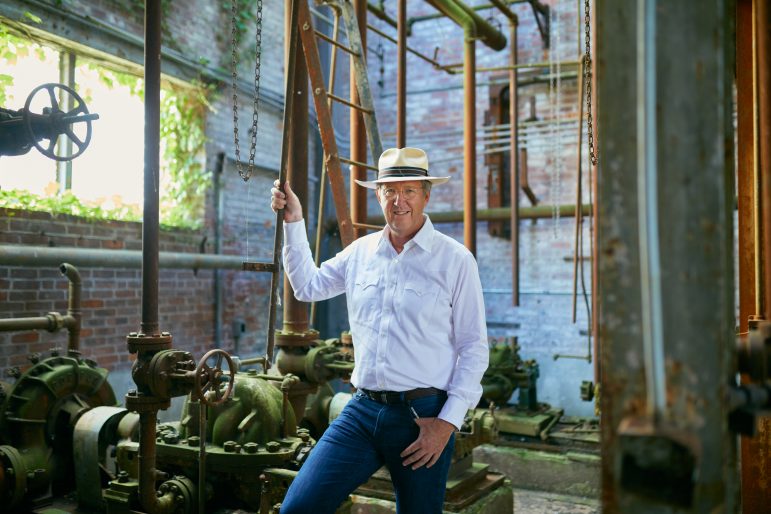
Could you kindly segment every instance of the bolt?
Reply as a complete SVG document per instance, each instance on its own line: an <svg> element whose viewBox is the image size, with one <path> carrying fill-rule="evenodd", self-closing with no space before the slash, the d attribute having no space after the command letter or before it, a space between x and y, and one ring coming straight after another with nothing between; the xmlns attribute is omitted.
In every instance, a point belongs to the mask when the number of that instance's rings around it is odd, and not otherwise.
<svg viewBox="0 0 771 514"><path fill-rule="evenodd" d="M273 453L277 452L280 448L280 444L275 441L271 441L266 444L266 446L268 451L272 453Z"/></svg>
<svg viewBox="0 0 771 514"><path fill-rule="evenodd" d="M223 448L225 452L230 453L234 453L236 450L237 443L234 441L227 441L223 444Z"/></svg>
<svg viewBox="0 0 771 514"><path fill-rule="evenodd" d="M33 364L37 364L40 360L41 356L40 353L35 352L29 355L28 356L28 360Z"/></svg>
<svg viewBox="0 0 771 514"><path fill-rule="evenodd" d="M301 441L306 442L311 438L307 432L298 432L299 438L300 436Z"/></svg>
<svg viewBox="0 0 771 514"><path fill-rule="evenodd" d="M314 91L315 95L319 95L321 92L321 88L318 88L318 87L314 89Z"/></svg>
<svg viewBox="0 0 771 514"><path fill-rule="evenodd" d="M170 432L166 432L162 437L164 442L168 444L177 444L179 441L179 437L176 433Z"/></svg>
<svg viewBox="0 0 771 514"><path fill-rule="evenodd" d="M310 27L308 23L304 23L302 28L303 28L304 32L305 31L309 30Z"/></svg>
<svg viewBox="0 0 771 514"><path fill-rule="evenodd" d="M188 447L189 446L194 447L199 445L200 444L200 440L199 436L190 436L187 440Z"/></svg>
<svg viewBox="0 0 771 514"><path fill-rule="evenodd" d="M123 483L128 482L129 478L128 472L124 471L120 471L117 476L117 480L119 483Z"/></svg>
<svg viewBox="0 0 771 514"><path fill-rule="evenodd" d="M17 367L12 367L6 370L6 375L13 378L18 378L21 376L21 372L19 368Z"/></svg>
<svg viewBox="0 0 771 514"><path fill-rule="evenodd" d="M249 442L244 444L243 448L246 453L250 454L254 454L258 452L259 446L257 443L251 442Z"/></svg>

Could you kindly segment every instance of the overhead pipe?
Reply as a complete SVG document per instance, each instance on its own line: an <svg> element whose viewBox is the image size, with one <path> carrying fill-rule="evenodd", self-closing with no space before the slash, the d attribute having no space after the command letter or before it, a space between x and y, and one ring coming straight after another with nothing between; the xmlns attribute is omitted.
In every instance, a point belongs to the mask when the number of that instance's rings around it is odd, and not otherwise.
<svg viewBox="0 0 771 514"><path fill-rule="evenodd" d="M507 221L511 219L511 207L501 207L497 208L481 209L477 211L476 221ZM550 205L541 205L532 207L519 207L519 219L547 219L553 217L553 207ZM433 223L456 223L464 220L464 211L446 211L444 212L431 212L427 213ZM568 218L574 216L576 211L575 205L571 204L565 204L558 207L560 217ZM381 228L385 222L383 215L369 216L366 221L367 224ZM592 216L592 209L590 204L583 204L581 210L582 216L588 217Z"/></svg>
<svg viewBox="0 0 771 514"><path fill-rule="evenodd" d="M398 28L398 21L388 16L381 4L381 6L377 6L373 4L368 2L367 7L368 11L372 13L376 17L381 20L385 22L394 28Z"/></svg>
<svg viewBox="0 0 771 514"><path fill-rule="evenodd" d="M476 135L476 76L475 43L478 38L492 49L501 50L506 46L506 39L502 34L475 13L471 8L456 0L427 0L429 4L451 19L464 29L464 196L464 245L476 256Z"/></svg>

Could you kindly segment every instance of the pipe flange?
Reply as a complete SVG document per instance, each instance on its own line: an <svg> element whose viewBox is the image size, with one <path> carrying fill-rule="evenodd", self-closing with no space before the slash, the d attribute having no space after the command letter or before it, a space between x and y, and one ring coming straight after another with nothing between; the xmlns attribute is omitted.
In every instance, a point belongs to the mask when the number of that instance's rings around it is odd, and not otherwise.
<svg viewBox="0 0 771 514"><path fill-rule="evenodd" d="M279 330L275 331L275 344L279 347L303 347L314 346L318 344L319 332L313 329L302 332L295 332Z"/></svg>
<svg viewBox="0 0 771 514"><path fill-rule="evenodd" d="M142 395L135 390L130 390L125 397L125 405L127 410L138 413L149 412L156 412L159 410L164 410L169 408L171 403L170 398L162 398L151 396Z"/></svg>
<svg viewBox="0 0 771 514"><path fill-rule="evenodd" d="M130 353L136 353L140 351L157 351L171 349L172 345L172 336L168 331L153 335L140 332L131 332L127 337L127 345Z"/></svg>

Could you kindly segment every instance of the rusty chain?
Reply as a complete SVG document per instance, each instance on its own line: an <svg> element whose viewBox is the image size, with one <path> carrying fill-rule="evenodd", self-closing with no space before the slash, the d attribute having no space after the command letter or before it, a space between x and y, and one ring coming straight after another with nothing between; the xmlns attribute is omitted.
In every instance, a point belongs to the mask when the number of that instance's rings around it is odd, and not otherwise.
<svg viewBox="0 0 771 514"><path fill-rule="evenodd" d="M585 0L585 40L584 73L587 116L587 138L590 157L592 165L596 166L598 162L598 154L595 149L594 140L592 106L592 75L591 66L592 62L591 55L590 12L590 0Z"/></svg>
<svg viewBox="0 0 771 514"><path fill-rule="evenodd" d="M239 175L245 182L249 180L254 170L254 162L256 151L256 144L258 121L258 108L260 75L261 53L262 11L263 4L262 0L257 0L256 7L255 61L253 109L249 160L246 168L241 161L240 154L238 120L237 73L238 60L237 55L238 41L237 18L237 10L238 0L232 0L231 4L232 8L231 28L232 44L232 88L233 110L233 127L236 163Z"/></svg>

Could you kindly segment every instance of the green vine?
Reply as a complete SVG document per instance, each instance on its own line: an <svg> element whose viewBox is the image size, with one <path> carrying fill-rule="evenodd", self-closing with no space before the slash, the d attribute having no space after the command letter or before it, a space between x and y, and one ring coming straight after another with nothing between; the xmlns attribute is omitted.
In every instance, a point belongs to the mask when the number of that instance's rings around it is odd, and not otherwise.
<svg viewBox="0 0 771 514"><path fill-rule="evenodd" d="M205 131L206 112L211 108L210 99L217 95L216 86L195 82L190 88L164 83L161 94L160 132L162 157L161 162L161 175L162 185L160 203L161 222L163 226L198 229L203 225L205 193L210 184L211 172L205 169L204 163L206 138ZM70 191L47 191L48 195L38 195L22 190L0 190L0 207L5 207L76 215L97 219L114 219L130 221L141 220L140 206L122 205L119 197L111 199L114 204L117 199L118 207L109 209L96 202L86 202L79 199ZM43 47L9 33L7 29L0 25L0 60L10 64L34 51L43 60ZM112 70L88 61L89 68L97 72L100 81L110 89L120 86L127 87L130 93L140 98L144 96L144 81L139 77L128 73ZM4 105L7 100L7 87L14 83L11 75L0 74L0 105Z"/></svg>

